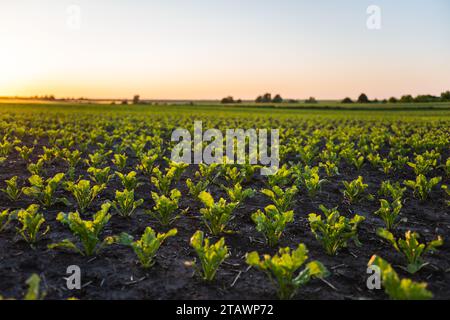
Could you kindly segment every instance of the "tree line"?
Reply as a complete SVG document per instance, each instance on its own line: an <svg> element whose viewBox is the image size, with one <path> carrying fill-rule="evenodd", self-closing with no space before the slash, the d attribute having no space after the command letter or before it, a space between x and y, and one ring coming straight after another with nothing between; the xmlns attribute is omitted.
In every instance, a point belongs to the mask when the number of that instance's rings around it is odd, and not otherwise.
<svg viewBox="0 0 450 320"><path fill-rule="evenodd" d="M340 102L345 104L356 103L364 103L362 104L369 103L418 103L441 102L450 102L450 91L446 91L442 92L440 96L435 96L427 94L428 95L418 95L414 97L411 95L404 95L399 98L393 97L388 99L378 100L379 99L370 100L366 94L362 93L355 102L351 98L347 97Z"/></svg>
<svg viewBox="0 0 450 320"><path fill-rule="evenodd" d="M379 99L370 100L366 94L362 93L355 101L348 97L345 98L340 102L344 104L358 103L362 104L375 103L418 103L441 102L450 102L450 91L442 92L440 96L426 95L417 95L415 98L411 95L404 95L399 98L393 97L388 99L378 100ZM271 93L266 93L259 96L253 101L256 103L299 103L299 100L290 99L286 100L282 98L280 94L276 94L273 98ZM221 104L236 104L243 103L241 99L236 100L231 96L227 96L221 100ZM314 97L310 97L303 102L310 104L319 103Z"/></svg>

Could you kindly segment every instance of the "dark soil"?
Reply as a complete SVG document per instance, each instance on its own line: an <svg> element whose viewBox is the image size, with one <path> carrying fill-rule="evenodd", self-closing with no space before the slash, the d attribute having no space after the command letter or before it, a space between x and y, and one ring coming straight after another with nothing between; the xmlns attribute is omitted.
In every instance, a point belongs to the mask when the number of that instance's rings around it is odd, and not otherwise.
<svg viewBox="0 0 450 320"><path fill-rule="evenodd" d="M230 228L234 232L225 236L232 256L220 267L215 282L204 283L186 263L194 259L195 255L189 244L190 237L198 230L205 230L198 216L200 205L191 199L184 184L185 178L193 177L196 167L190 167L184 174L178 187L183 193L181 209L189 208L189 212L172 224L178 229L178 235L167 240L160 249L155 266L147 271L140 267L132 250L128 247L117 245L110 246L94 257L84 257L78 254L46 249L47 245L72 236L67 227L56 221L56 215L61 211L75 210L61 205L43 211L52 231L33 249L16 235L17 223L12 223L0 236L0 294L6 297L21 298L26 290L26 279L33 273L39 274L48 299L65 299L71 297L82 299L276 299L276 291L262 272L247 267L244 256L248 252L256 250L261 254L274 254L277 249L270 249L263 241L261 234L256 233L250 214L270 203L261 193L249 200L238 210ZM441 234L446 242L439 252L427 255L426 260L431 263L412 277L399 267L405 264L402 256L375 235L376 228L383 226L382 221L372 214L379 208L378 200L371 201L365 200L357 205L349 205L344 202L341 192L343 179L349 181L361 174L375 196L382 181L388 179L400 181L415 178L413 172L408 169L403 172L386 175L366 164L359 172L344 164L340 168L341 176L330 179L316 199L310 199L303 190L297 197L295 208L295 222L289 225L279 245L294 247L303 242L310 250L310 258L320 260L332 273L325 281L316 279L300 289L295 299L387 299L382 290L368 290L366 286L368 261L373 254L377 254L392 263L400 276L427 282L436 299L450 299L450 219L443 192L437 187L428 201L422 203L415 199L409 189L406 193L402 213L409 221L400 225L397 236L409 229L420 232L423 240L429 241ZM361 225L359 236L362 246L358 247L352 243L335 257L328 257L309 229L307 215L312 212L319 212L320 203L328 207L338 206L341 213L350 217L356 213L366 216L366 221ZM140 176L143 185L138 188L137 196L146 200L144 204L130 220L114 215L105 229L103 236L115 235L125 231L139 238L147 225L160 232L167 231L145 214L144 210L154 206L149 193L153 188L146 177ZM21 186L25 185L29 176L25 162L14 152L1 167L0 182L18 174ZM79 265L82 272L82 289L69 291L66 286L66 268L71 265ZM94 202L91 211L98 210L105 199L113 199L115 190L123 188L115 176L99 199ZM17 203L10 202L4 193L0 193L1 209L25 208L34 202L23 195ZM68 170L63 163L55 162L47 171L47 176ZM250 186L258 190L265 186L261 177L256 177ZM210 191L216 197L225 194L215 185ZM74 204L76 203L67 191L59 191ZM137 160L130 157L128 171L135 166ZM433 175L445 176L440 168ZM83 174L86 167L78 168L77 174ZM442 182L449 184L448 178Z"/></svg>

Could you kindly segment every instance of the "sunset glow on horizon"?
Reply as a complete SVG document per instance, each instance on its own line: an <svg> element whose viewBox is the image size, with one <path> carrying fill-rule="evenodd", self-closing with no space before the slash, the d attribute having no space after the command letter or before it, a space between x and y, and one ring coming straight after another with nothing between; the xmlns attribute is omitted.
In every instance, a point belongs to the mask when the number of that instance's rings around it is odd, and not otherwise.
<svg viewBox="0 0 450 320"><path fill-rule="evenodd" d="M228 95L244 99L252 99L265 92L279 93L286 98L305 98L311 96L321 99L340 99L346 96L355 97L363 91L371 98L385 98L407 94L437 94L450 89L450 3L445 0L418 1L358 0L341 1L249 0L176 0L130 1L108 0L94 1L82 0L18 0L0 4L0 96L28 96L53 94L58 97L129 98L136 94L147 99L219 99ZM366 10L371 4L381 7L381 30L369 30L366 25L368 15ZM79 27L73 27L68 22L74 13L70 8L80 8Z"/></svg>

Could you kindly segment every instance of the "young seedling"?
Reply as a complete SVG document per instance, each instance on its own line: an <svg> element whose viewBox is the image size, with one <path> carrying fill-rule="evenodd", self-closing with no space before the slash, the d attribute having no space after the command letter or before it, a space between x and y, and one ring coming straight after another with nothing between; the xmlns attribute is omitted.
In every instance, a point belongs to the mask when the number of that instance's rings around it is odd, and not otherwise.
<svg viewBox="0 0 450 320"><path fill-rule="evenodd" d="M338 167L334 162L327 161L324 163L319 163L319 167L324 168L326 173L327 177L332 177L340 175Z"/></svg>
<svg viewBox="0 0 450 320"><path fill-rule="evenodd" d="M12 213L10 213L9 209L7 209L0 212L0 232L1 232L6 229L7 225L8 226L12 219Z"/></svg>
<svg viewBox="0 0 450 320"><path fill-rule="evenodd" d="M308 260L308 250L304 244L300 244L297 249L291 251L289 247L279 249L279 252L273 256L265 255L262 260L257 252L252 252L247 255L246 262L247 264L260 270L266 273L270 280L278 289L278 297L284 300L293 298L300 287L308 283L313 278L321 278L327 276L328 272L326 268L318 261L309 262L303 270L299 271L300 267Z"/></svg>
<svg viewBox="0 0 450 320"><path fill-rule="evenodd" d="M28 180L31 185L30 187L24 187L22 192L26 195L39 201L44 207L48 208L57 203L63 203L68 205L67 199L62 197L61 198L55 197L55 193L60 183L64 177L64 173L58 173L52 178L50 178L45 181L40 176L36 175L31 176Z"/></svg>
<svg viewBox="0 0 450 320"><path fill-rule="evenodd" d="M157 167L153 169L151 178L151 182L158 190L162 195L168 196L172 182L174 179L175 170L174 169L170 170L166 170L165 174L162 173L158 167Z"/></svg>
<svg viewBox="0 0 450 320"><path fill-rule="evenodd" d="M200 179L208 181L209 183L213 183L214 181L220 174L218 171L219 164L215 163L213 163L209 165L202 163L200 163L198 167L199 170L195 172L195 177Z"/></svg>
<svg viewBox="0 0 450 320"><path fill-rule="evenodd" d="M20 188L17 184L17 180L18 178L19 177L15 176L8 180L5 180L6 185L6 189L1 189L1 191L5 193L12 202L16 202L19 198L22 193L22 188Z"/></svg>
<svg viewBox="0 0 450 320"><path fill-rule="evenodd" d="M357 203L358 202L365 196L365 192L368 187L368 184L363 184L363 179L360 175L358 178L350 182L344 181L342 182L345 188L345 190L343 190L344 198L351 204ZM370 199L370 195L367 197Z"/></svg>
<svg viewBox="0 0 450 320"><path fill-rule="evenodd" d="M238 203L229 203L224 199L222 198L216 203L210 193L206 192L202 192L199 196L200 201L202 202L205 208L200 209L201 216L203 221L207 227L213 235L218 235L226 231L227 224L234 218L233 214L232 214Z"/></svg>
<svg viewBox="0 0 450 320"><path fill-rule="evenodd" d="M311 230L314 234L316 238L323 246L327 254L333 256L337 254L338 250L347 247L347 242L352 239L358 247L360 244L358 237L358 225L366 219L362 216L356 215L351 219L340 215L337 209L338 208L328 209L322 205L320 207L326 218L322 221L322 216L314 213L311 213L308 218Z"/></svg>
<svg viewBox="0 0 450 320"><path fill-rule="evenodd" d="M37 175L37 176L41 175L45 173L44 165L44 161L41 159L40 159L35 163L29 163L27 167L27 170L33 175Z"/></svg>
<svg viewBox="0 0 450 320"><path fill-rule="evenodd" d="M199 194L204 191L206 191L210 183L209 181L201 180L196 183L192 182L192 181L189 177L186 181L186 184L189 190L189 194L195 199L198 199Z"/></svg>
<svg viewBox="0 0 450 320"><path fill-rule="evenodd" d="M247 198L252 198L255 194L255 190L251 189L252 188L243 189L241 185L237 184L232 187L228 188L229 187L222 186L225 190L231 202L237 203L238 208Z"/></svg>
<svg viewBox="0 0 450 320"><path fill-rule="evenodd" d="M104 150L99 150L93 154L89 154L88 157L90 158L85 160L85 161L88 166L93 167L99 168L100 167L105 163L107 158L112 152L111 150L107 152L103 151Z"/></svg>
<svg viewBox="0 0 450 320"><path fill-rule="evenodd" d="M284 190L277 186L273 186L271 190L269 189L262 189L261 192L269 198L277 208L281 212L285 212L290 210L293 205L294 201L294 197L297 193L298 190L296 186L293 186Z"/></svg>
<svg viewBox="0 0 450 320"><path fill-rule="evenodd" d="M114 154L114 159L112 160L113 164L115 164L119 171L121 171L126 167L128 156L127 158L126 154Z"/></svg>
<svg viewBox="0 0 450 320"><path fill-rule="evenodd" d="M378 193L380 196L389 197L394 201L402 199L403 195L406 190L406 188L402 188L399 182L392 183L388 180L389 181L383 181L380 187L380 189Z"/></svg>
<svg viewBox="0 0 450 320"><path fill-rule="evenodd" d="M450 197L450 188L446 185L442 185L442 187L441 187L447 195L448 196ZM450 206L450 200L446 200L447 205Z"/></svg>
<svg viewBox="0 0 450 320"><path fill-rule="evenodd" d="M47 234L50 229L48 225L44 231L41 230L41 228L45 222L44 214L38 213L39 205L33 204L26 209L22 209L17 212L17 219L21 224L21 228L17 230L24 240L32 246L38 242L41 238Z"/></svg>
<svg viewBox="0 0 450 320"><path fill-rule="evenodd" d="M109 167L101 168L103 169L93 167L89 167L87 170L88 174L89 172L89 177L94 183L99 185L106 184L110 181L109 180L114 176L110 173L111 168Z"/></svg>
<svg viewBox="0 0 450 320"><path fill-rule="evenodd" d="M396 239L392 233L385 229L379 228L377 231L377 235L386 240L393 246L395 250L403 254L408 262L406 270L410 273L413 274L417 272L422 268L428 264L422 258L423 254L437 250L437 246L438 247L443 245L443 240L440 236L436 239L426 244L418 242L419 236L416 232L407 231L405 234L405 239Z"/></svg>
<svg viewBox="0 0 450 320"><path fill-rule="evenodd" d="M316 146L309 144L308 144L304 146L299 146L297 149L298 154L302 163L306 165L310 165L316 157L319 151L319 150Z"/></svg>
<svg viewBox="0 0 450 320"><path fill-rule="evenodd" d="M259 210L253 214L251 218L255 222L257 231L262 233L266 239L269 246L273 246L277 245L285 229L287 224L293 222L294 211L280 212L274 205L270 205L264 208L265 213Z"/></svg>
<svg viewBox="0 0 450 320"><path fill-rule="evenodd" d="M299 188L307 187L306 186L306 181L309 180L313 179L313 176L318 175L319 169L319 167L313 167L307 166L303 167L300 163L292 168L293 172L293 176L295 179L295 185Z"/></svg>
<svg viewBox="0 0 450 320"><path fill-rule="evenodd" d="M278 169L278 170L275 175L270 175L268 176L268 180L269 186L273 187L278 186L282 187L290 184L292 180L292 171L289 169L285 165Z"/></svg>
<svg viewBox="0 0 450 320"><path fill-rule="evenodd" d="M145 212L155 219L164 226L170 225L173 221L177 219L177 216L174 216L174 214L179 207L178 204L181 197L181 192L176 189L172 189L169 196L162 195L152 192L152 197L155 203L155 205L151 211L147 211Z"/></svg>
<svg viewBox="0 0 450 320"><path fill-rule="evenodd" d="M320 191L322 186L327 180L325 179L320 179L319 175L316 173L312 173L312 175L304 180L304 184L308 193L308 195L312 198L316 196L319 191Z"/></svg>
<svg viewBox="0 0 450 320"><path fill-rule="evenodd" d="M116 174L119 178L124 188L129 191L134 190L141 185L143 184L141 183L139 183L136 176L138 174L134 171L132 171L127 174L126 175L116 171Z"/></svg>
<svg viewBox="0 0 450 320"><path fill-rule="evenodd" d="M71 151L67 149L64 149L62 152L62 157L64 161L68 164L69 168L75 169L81 160L82 153L78 150Z"/></svg>
<svg viewBox="0 0 450 320"><path fill-rule="evenodd" d="M120 216L127 218L131 217L136 209L138 207L142 205L144 200L142 199L135 201L134 190L129 191L125 189L123 192L117 190L115 194L115 199L112 203L113 208L115 209Z"/></svg>
<svg viewBox="0 0 450 320"><path fill-rule="evenodd" d="M109 202L102 205L101 210L94 215L92 220L82 220L78 212L74 212L67 214L60 212L57 217L57 220L63 224L68 226L72 233L79 239L81 246L78 245L68 239L63 240L62 242L49 245L49 249L64 248L78 253L84 256L91 256L97 253L106 246L115 242L114 237L107 237L102 242L99 238L101 232L112 216L108 212L111 205Z"/></svg>
<svg viewBox="0 0 450 320"><path fill-rule="evenodd" d="M147 227L144 233L140 239L135 241L131 235L124 233L120 234L119 242L124 245L130 246L133 250L137 256L143 268L147 269L152 267L155 263L155 257L158 250L165 240L169 237L175 236L177 233L177 229L172 229L166 233L160 233L156 234L154 230L150 227Z"/></svg>
<svg viewBox="0 0 450 320"><path fill-rule="evenodd" d="M400 212L402 208L402 204L400 200L395 200L391 203L384 199L380 199L380 203L381 205L380 209L375 212L374 214L380 217L384 222L387 229L388 230L392 230L396 228L396 227L401 221L397 221L400 214Z"/></svg>
<svg viewBox="0 0 450 320"><path fill-rule="evenodd" d="M359 171L363 165L364 163L364 156L363 156L359 154L354 156L353 156L349 159L351 164Z"/></svg>
<svg viewBox="0 0 450 320"><path fill-rule="evenodd" d="M105 185L94 185L91 189L91 183L87 180L81 180L77 183L67 182L66 189L71 192L73 196L77 202L80 213L84 214L86 210L92 202L106 187Z"/></svg>
<svg viewBox="0 0 450 320"><path fill-rule="evenodd" d="M24 297L24 300L42 300L46 297L46 292L41 290L40 287L41 280L39 276L36 274L32 274L26 281L27 286L28 284L28 288L27 292Z"/></svg>
<svg viewBox="0 0 450 320"><path fill-rule="evenodd" d="M46 293L45 291L41 291L40 286L41 279L40 278L37 274L32 274L26 281L26 283L28 287L27 291L23 298L23 300L42 300L46 297ZM5 298L4 297L0 295L0 301L4 300ZM8 298L5 300L15 300L12 298Z"/></svg>
<svg viewBox="0 0 450 320"><path fill-rule="evenodd" d="M140 171L145 175L147 176L151 176L155 163L158 158L158 154L142 154L140 157L140 162L137 166L136 169Z"/></svg>
<svg viewBox="0 0 450 320"><path fill-rule="evenodd" d="M414 195L420 199L422 201L423 201L427 200L432 190L442 179L441 177L435 177L428 180L425 176L421 174L421 175L417 176L415 181L411 180L406 180L404 181L404 185L414 190Z"/></svg>
<svg viewBox="0 0 450 320"><path fill-rule="evenodd" d="M243 182L244 178L244 176L237 166L227 166L225 170L224 176L227 182L228 182L232 185L240 184Z"/></svg>
<svg viewBox="0 0 450 320"><path fill-rule="evenodd" d="M24 146L21 147L17 146L16 145L15 149L19 154L21 158L25 161L28 161L30 157L34 150L34 147L31 147L31 148L24 145Z"/></svg>
<svg viewBox="0 0 450 320"><path fill-rule="evenodd" d="M3 137L3 141L0 141L0 156L6 158L10 154L12 149L15 144L19 143L19 141L15 141L13 142L9 141L6 135L4 136Z"/></svg>
<svg viewBox="0 0 450 320"><path fill-rule="evenodd" d="M415 158L415 162L409 162L407 163L409 167L413 168L414 172L415 172L416 176L421 175L425 175L431 171L437 164L437 160L435 159L428 159L421 155L417 155Z"/></svg>
<svg viewBox="0 0 450 320"><path fill-rule="evenodd" d="M60 152L59 148L56 147L48 148L45 146L43 148L43 154L39 156L39 159L44 161L42 162L46 163L51 164L53 161L59 158L59 152Z"/></svg>
<svg viewBox="0 0 450 320"><path fill-rule="evenodd" d="M196 266L196 270L199 275L206 281L213 281L219 267L225 260L228 256L228 249L225 244L225 240L226 239L222 238L214 244L210 244L210 240L208 238L204 238L204 234L202 231L198 231L191 237L190 244L194 249L200 261L200 267Z"/></svg>
<svg viewBox="0 0 450 320"><path fill-rule="evenodd" d="M173 180L175 183L179 181L181 177L181 176L185 170L189 165L185 163L181 162L177 162L173 161L168 158L164 157L165 161L169 164L168 171L172 171L173 173Z"/></svg>
<svg viewBox="0 0 450 320"><path fill-rule="evenodd" d="M370 260L368 264L370 266L375 266L379 268L381 275L381 281L387 295L393 300L427 300L432 298L433 294L427 290L427 283L419 283L415 282L410 279L400 279L398 275L389 263L380 257L375 255Z"/></svg>

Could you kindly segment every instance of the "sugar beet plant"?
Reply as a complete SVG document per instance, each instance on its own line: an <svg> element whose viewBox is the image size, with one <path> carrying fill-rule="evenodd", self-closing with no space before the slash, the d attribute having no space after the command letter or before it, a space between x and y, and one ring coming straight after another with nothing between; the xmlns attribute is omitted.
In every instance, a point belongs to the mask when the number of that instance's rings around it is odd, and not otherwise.
<svg viewBox="0 0 450 320"><path fill-rule="evenodd" d="M120 235L118 240L121 244L129 246L132 248L139 260L143 268L149 268L153 266L155 262L155 258L156 254L160 247L167 238L177 235L177 229L172 229L166 233L160 233L156 234L154 230L150 227L147 227L144 232L144 233L140 239L135 241L131 235L124 233Z"/></svg>
<svg viewBox="0 0 450 320"><path fill-rule="evenodd" d="M364 184L363 181L363 177L359 176L358 178L350 182L344 181L342 182L344 186L343 194L345 199L351 204L357 203L358 202L362 200L362 198L366 197L370 199L371 199L371 196L366 194L366 189L368 188L368 184Z"/></svg>
<svg viewBox="0 0 450 320"><path fill-rule="evenodd" d="M108 212L111 205L109 202L102 205L101 210L94 214L92 220L83 220L80 216L78 212L74 212L66 214L61 212L57 215L57 220L63 224L68 226L71 232L79 239L81 246L76 244L72 240L66 239L59 243L52 244L48 246L51 249L62 248L70 250L86 256L91 256L97 253L106 246L115 242L114 237L108 237L100 241L100 234L112 216Z"/></svg>
<svg viewBox="0 0 450 320"><path fill-rule="evenodd" d="M422 201L426 201L429 196L432 190L442 179L441 177L435 177L428 180L424 175L421 174L416 177L416 180L405 180L404 182L405 186L409 187L409 188L413 189L414 193L414 195L420 199Z"/></svg>
<svg viewBox="0 0 450 320"><path fill-rule="evenodd" d="M168 196L164 195L160 195L156 192L152 192L152 197L156 205L150 210L145 212L155 219L164 226L168 226L178 217L175 214L179 207L178 203L181 197L181 193L178 189L173 189Z"/></svg>
<svg viewBox="0 0 450 320"><path fill-rule="evenodd" d="M26 209L22 209L17 212L17 220L21 223L21 228L16 230L26 242L33 246L44 236L49 232L50 228L48 225L45 229L42 228L45 221L44 215L38 212L40 207L36 204L32 204Z"/></svg>
<svg viewBox="0 0 450 320"><path fill-rule="evenodd" d="M6 229L6 228L10 223L13 217L12 218L12 213L10 213L9 209L7 209L0 212L0 232L1 232Z"/></svg>
<svg viewBox="0 0 450 320"><path fill-rule="evenodd" d="M370 266L375 266L379 268L381 275L381 281L387 295L394 300L424 300L431 299L433 295L427 288L427 283L419 283L415 282L410 279L401 279L389 263L380 257L375 255L370 260L368 264Z"/></svg>
<svg viewBox="0 0 450 320"><path fill-rule="evenodd" d="M199 266L195 261L194 264L197 273L206 281L210 281L214 280L214 278L220 265L222 264L229 255L228 248L225 244L225 238L222 237L220 240L213 244L211 244L209 239L204 237L204 233L202 231L198 231L191 237L190 244L194 249L197 255L200 262Z"/></svg>
<svg viewBox="0 0 450 320"><path fill-rule="evenodd" d="M26 281L27 287L28 285L27 291L23 297L23 300L33 301L34 300L42 300L46 297L46 292L42 290L41 289L41 278L36 274L32 274ZM5 299L0 295L0 301ZM10 298L9 298L6 300L14 300Z"/></svg>
<svg viewBox="0 0 450 320"><path fill-rule="evenodd" d="M18 187L17 180L18 178L19 177L15 176L8 180L5 180L6 185L6 189L1 189L1 191L5 193L12 202L16 202L19 198L22 193L22 188Z"/></svg>
<svg viewBox="0 0 450 320"><path fill-rule="evenodd" d="M417 272L428 264L422 260L423 254L437 250L438 247L443 245L443 240L440 236L435 240L431 241L427 243L419 243L419 234L414 232L408 231L405 234L405 239L396 239L392 233L385 229L379 228L377 231L378 236L386 240L394 247L396 251L403 253L407 261L407 266L406 270L412 274Z"/></svg>
<svg viewBox="0 0 450 320"><path fill-rule="evenodd" d="M135 200L134 190L130 191L126 189L122 192L117 190L115 194L115 200L111 202L113 207L120 216L127 218L131 217L136 209L143 204L144 200L143 199Z"/></svg>
<svg viewBox="0 0 450 320"><path fill-rule="evenodd" d="M238 207L248 198L250 198L254 196L256 191L250 188L244 189L243 188L239 183L231 187L222 186L226 192L231 202L236 203Z"/></svg>
<svg viewBox="0 0 450 320"><path fill-rule="evenodd" d="M270 205L265 208L263 213L260 209L252 215L251 218L255 222L257 231L263 234L269 246L275 246L279 241L285 229L287 224L293 222L294 211L280 212L275 205Z"/></svg>
<svg viewBox="0 0 450 320"><path fill-rule="evenodd" d="M280 212L285 212L291 209L294 203L294 198L298 191L297 187L293 186L284 190L277 186L273 186L272 189L264 189L260 192L268 197L277 208Z"/></svg>
<svg viewBox="0 0 450 320"><path fill-rule="evenodd" d="M320 207L326 218L322 220L322 216L314 213L311 213L308 218L311 230L317 239L322 245L328 255L336 255L339 249L347 247L348 240L353 240L357 246L361 245L358 239L358 227L365 219L363 216L356 215L351 219L341 216L337 208L329 209L322 205Z"/></svg>
<svg viewBox="0 0 450 320"><path fill-rule="evenodd" d="M55 192L56 194L57 189L64 177L64 173L59 173L55 175L55 176L44 181L43 178L37 175L33 175L28 179L31 186L23 188L23 193L28 196L35 199L41 203L44 207L48 208L57 203L61 202L67 205L68 203L67 199L63 197L56 197Z"/></svg>
<svg viewBox="0 0 450 320"><path fill-rule="evenodd" d="M384 222L387 230L392 230L396 228L396 227L402 220L399 219L400 212L402 208L402 202L398 199L391 202L381 198L380 202L381 206L379 210L377 210L374 214L380 217Z"/></svg>
<svg viewBox="0 0 450 320"><path fill-rule="evenodd" d="M278 297L281 299L290 299L294 297L300 287L308 283L313 278L318 278L325 277L328 273L327 269L318 261L309 262L303 270L299 271L301 267L308 259L308 250L304 244L300 244L297 249L291 251L289 247L279 249L279 252L273 256L265 255L262 260L257 252L252 252L248 254L246 260L247 264L260 270L266 273L270 280L278 289Z"/></svg>
<svg viewBox="0 0 450 320"><path fill-rule="evenodd" d="M224 199L222 198L217 202L215 202L211 194L207 192L203 192L198 196L205 208L200 209L201 218L207 227L213 235L218 235L225 231L228 224L233 218L233 212L237 205L238 204L233 202L229 203Z"/></svg>
<svg viewBox="0 0 450 320"><path fill-rule="evenodd" d="M127 174L123 174L119 172L116 172L116 174L119 178L124 188L129 191L134 190L141 185L143 184L141 183L139 183L137 179L137 173L134 171L132 171Z"/></svg>
<svg viewBox="0 0 450 320"><path fill-rule="evenodd" d="M98 185L107 184L113 176L114 175L110 174L111 169L110 167L106 167L102 168L103 169L93 167L89 167L87 170L88 174L89 172L89 177L91 181Z"/></svg>
<svg viewBox="0 0 450 320"><path fill-rule="evenodd" d="M91 187L90 181L86 180L81 180L76 183L71 182L67 182L66 189L71 192L77 203L80 213L85 213L85 212L91 204L92 202L106 187L105 185L95 185Z"/></svg>

